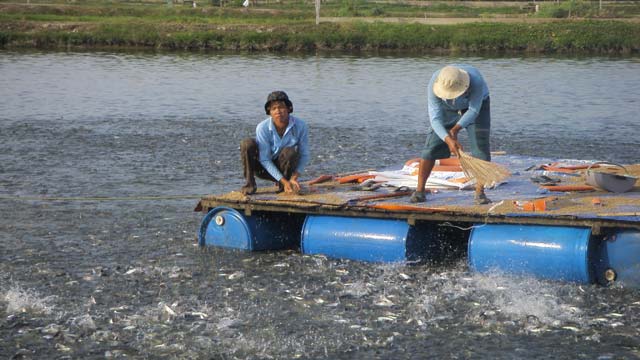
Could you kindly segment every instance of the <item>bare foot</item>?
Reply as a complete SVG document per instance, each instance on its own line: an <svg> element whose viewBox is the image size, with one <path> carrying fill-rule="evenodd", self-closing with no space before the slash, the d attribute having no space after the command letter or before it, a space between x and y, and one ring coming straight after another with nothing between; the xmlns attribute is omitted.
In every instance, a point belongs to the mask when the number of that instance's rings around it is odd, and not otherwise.
<svg viewBox="0 0 640 360"><path fill-rule="evenodd" d="M409 200L412 203L417 203L426 202L426 196L424 191L415 191L411 196Z"/></svg>
<svg viewBox="0 0 640 360"><path fill-rule="evenodd" d="M492 202L485 194L486 193L478 193L480 194L475 194L474 199L475 204L478 205L483 205L488 204Z"/></svg>
<svg viewBox="0 0 640 360"><path fill-rule="evenodd" d="M257 188L255 184L245 184L240 190L242 194L246 195L250 195L256 193Z"/></svg>

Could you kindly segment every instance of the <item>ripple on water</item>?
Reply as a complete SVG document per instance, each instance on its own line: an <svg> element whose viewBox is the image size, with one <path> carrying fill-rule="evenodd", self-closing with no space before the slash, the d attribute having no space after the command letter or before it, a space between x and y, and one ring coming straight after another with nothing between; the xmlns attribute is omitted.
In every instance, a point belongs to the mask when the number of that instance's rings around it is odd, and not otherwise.
<svg viewBox="0 0 640 360"><path fill-rule="evenodd" d="M201 214L193 213L193 200L162 201L74 202L6 201L0 207L0 336L8 346L0 347L0 357L123 357L260 359L271 358L399 359L404 358L548 358L637 358L640 345L638 291L619 287L605 288L510 277L503 274L470 274L464 263L450 266L390 264L385 265L302 255L296 251L253 253L197 248L195 238ZM636 119L631 116L640 85L636 80L640 64L626 59L522 59L506 58L377 57L315 56L290 58L272 55L88 54L60 53L2 54L0 60L4 77L0 77L0 193L12 195L87 196L128 196L221 193L242 186L239 141L254 132L256 123L265 116L262 108L265 94L277 87L287 90L295 103L295 113L310 123L312 160L305 177L398 165L420 153L427 128L424 87L432 71L445 62L461 60L479 66L487 76L492 90L492 148L513 154L635 162L638 156ZM289 66L298 70L281 72L279 82L266 70ZM602 83L617 83L618 92L601 92Z"/></svg>

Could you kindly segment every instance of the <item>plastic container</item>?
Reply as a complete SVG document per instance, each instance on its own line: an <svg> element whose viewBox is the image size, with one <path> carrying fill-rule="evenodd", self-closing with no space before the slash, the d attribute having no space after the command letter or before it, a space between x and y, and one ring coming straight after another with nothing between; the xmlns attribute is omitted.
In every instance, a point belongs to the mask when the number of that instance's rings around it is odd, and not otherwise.
<svg viewBox="0 0 640 360"><path fill-rule="evenodd" d="M484 272L495 270L518 275L531 275L541 278L586 283L592 282L590 259L590 238L591 232L589 228L530 225L487 224L473 228L471 234L468 247L469 266L473 271Z"/></svg>
<svg viewBox="0 0 640 360"><path fill-rule="evenodd" d="M254 251L265 250L278 250L298 247L300 242L300 231L302 224L303 216L284 213L255 213L250 216L245 216L236 210L228 207L215 207L202 220L199 233L199 245L204 246L214 246Z"/></svg>
<svg viewBox="0 0 640 360"><path fill-rule="evenodd" d="M410 226L405 220L362 218L309 215L303 224L301 246L303 253L308 254L323 254L330 257L377 262L398 262L428 260L438 260L444 251L435 237L431 226L424 224L417 226Z"/></svg>
<svg viewBox="0 0 640 360"><path fill-rule="evenodd" d="M640 288L640 231L628 230L621 230L611 235L606 236L600 244L596 264L596 273L598 282L604 284L609 284L615 282L620 283L625 286L636 288Z"/></svg>
<svg viewBox="0 0 640 360"><path fill-rule="evenodd" d="M603 162L597 162L593 164L586 170L585 179L586 184L611 192L620 193L626 192L632 189L639 178L637 178L629 175L628 170L623 166L615 163ZM591 167L597 164L610 164L621 168L625 171L625 175L615 174L592 170Z"/></svg>

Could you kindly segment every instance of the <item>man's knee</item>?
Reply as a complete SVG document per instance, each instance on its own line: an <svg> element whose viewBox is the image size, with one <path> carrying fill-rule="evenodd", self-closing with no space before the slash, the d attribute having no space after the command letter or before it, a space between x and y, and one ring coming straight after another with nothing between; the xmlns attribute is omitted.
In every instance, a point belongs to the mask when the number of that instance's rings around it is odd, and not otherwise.
<svg viewBox="0 0 640 360"><path fill-rule="evenodd" d="M471 154L475 157L486 161L491 161L490 145L487 141L486 143L476 144L476 146L472 146L471 150Z"/></svg>
<svg viewBox="0 0 640 360"><path fill-rule="evenodd" d="M287 147L283 148L280 155L281 159L290 161L294 159L297 159L298 155L298 150L294 147Z"/></svg>
<svg viewBox="0 0 640 360"><path fill-rule="evenodd" d="M252 150L257 149L257 143L255 139L251 138L246 138L241 141L241 151L243 151L243 152Z"/></svg>
<svg viewBox="0 0 640 360"><path fill-rule="evenodd" d="M289 179L295 170L298 163L299 154L296 148L292 147L286 147L282 149L277 162L277 166L282 173L285 178Z"/></svg>
<svg viewBox="0 0 640 360"><path fill-rule="evenodd" d="M487 161L491 161L490 148L490 132L489 128L479 128L478 126L474 126L473 130L470 134L471 146L471 152L474 157Z"/></svg>

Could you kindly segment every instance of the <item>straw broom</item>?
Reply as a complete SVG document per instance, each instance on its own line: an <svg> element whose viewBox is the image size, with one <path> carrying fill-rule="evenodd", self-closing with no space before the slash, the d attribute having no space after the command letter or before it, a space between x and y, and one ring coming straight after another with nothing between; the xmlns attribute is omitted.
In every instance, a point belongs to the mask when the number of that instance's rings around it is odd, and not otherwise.
<svg viewBox="0 0 640 360"><path fill-rule="evenodd" d="M508 178L511 174L506 168L500 165L480 159L474 157L460 150L459 153L459 158L463 171L467 177L476 179L479 184L486 185L492 185L497 184Z"/></svg>

